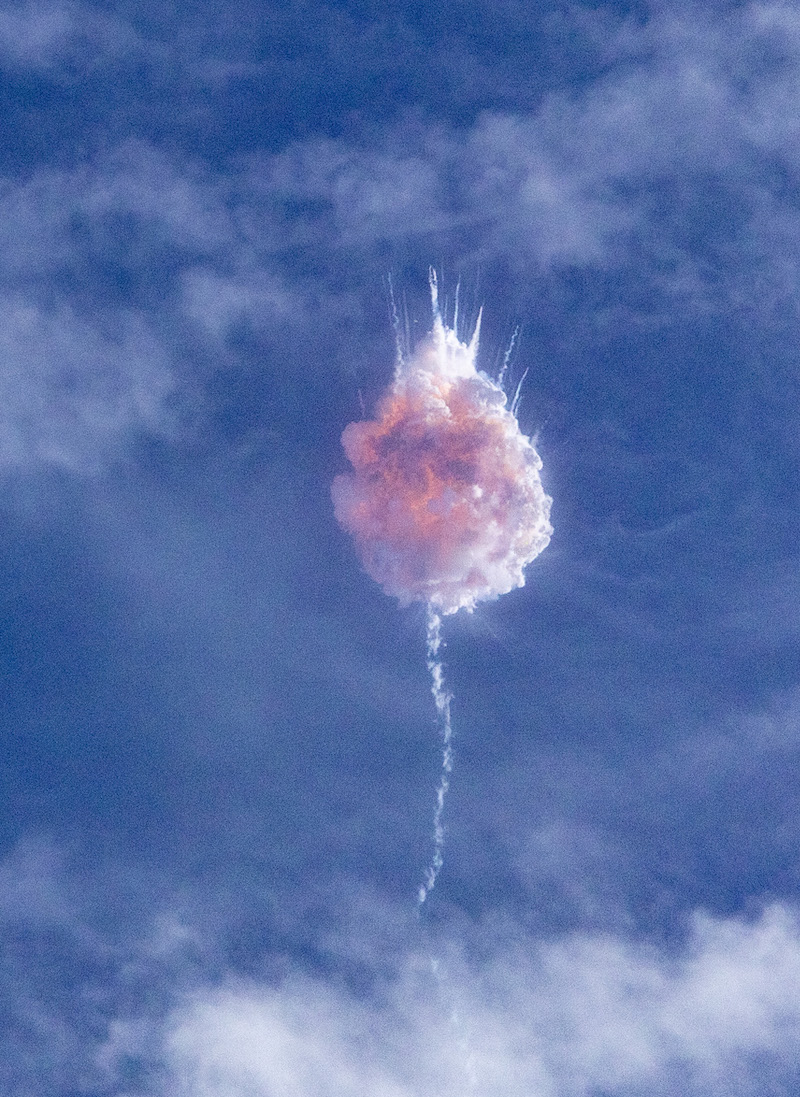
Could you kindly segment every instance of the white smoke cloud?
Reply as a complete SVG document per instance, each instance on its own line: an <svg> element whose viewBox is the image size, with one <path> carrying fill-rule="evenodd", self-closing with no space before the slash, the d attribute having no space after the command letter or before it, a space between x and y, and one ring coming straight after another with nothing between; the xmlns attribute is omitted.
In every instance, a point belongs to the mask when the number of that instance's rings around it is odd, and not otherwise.
<svg viewBox="0 0 800 1097"><path fill-rule="evenodd" d="M398 366L395 379L379 406L377 419L349 424L341 439L354 473L337 476L331 488L336 518L353 536L366 571L403 604L422 600L443 614L472 609L481 601L496 598L524 584L524 569L548 545L552 531L549 519L551 501L542 488L539 472L542 463L530 440L524 436L500 386L476 368L477 332L468 346L441 322L434 295L434 335Z"/></svg>

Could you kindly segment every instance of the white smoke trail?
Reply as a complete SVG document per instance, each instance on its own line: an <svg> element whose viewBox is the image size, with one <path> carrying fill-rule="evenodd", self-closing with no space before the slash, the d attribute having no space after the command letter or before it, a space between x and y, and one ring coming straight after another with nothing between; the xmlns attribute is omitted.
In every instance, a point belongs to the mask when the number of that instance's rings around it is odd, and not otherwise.
<svg viewBox="0 0 800 1097"><path fill-rule="evenodd" d="M445 687L443 666L439 653L443 642L441 634L441 616L430 603L427 608L427 667L431 676L431 691L435 702L442 740L442 764L440 781L437 791L433 823L434 850L425 878L418 891L418 902L421 907L434 887L444 862L444 851L445 833L443 821L445 802L453 766L451 706L452 696Z"/></svg>
<svg viewBox="0 0 800 1097"><path fill-rule="evenodd" d="M504 354L502 365L497 377L497 385L504 390L505 377L516 345L520 335L520 327L516 326L513 332L508 346Z"/></svg>
<svg viewBox="0 0 800 1097"><path fill-rule="evenodd" d="M399 375L405 367L408 344L408 321L407 308L405 312L405 330L401 325L400 318L394 292L394 288L391 274L388 274L386 281L389 299L389 308L390 322L394 333L396 354L395 377Z"/></svg>
<svg viewBox="0 0 800 1097"><path fill-rule="evenodd" d="M515 393L510 406L510 412L513 417L516 418L520 402L523 385L528 375L529 370L526 368L516 388Z"/></svg>

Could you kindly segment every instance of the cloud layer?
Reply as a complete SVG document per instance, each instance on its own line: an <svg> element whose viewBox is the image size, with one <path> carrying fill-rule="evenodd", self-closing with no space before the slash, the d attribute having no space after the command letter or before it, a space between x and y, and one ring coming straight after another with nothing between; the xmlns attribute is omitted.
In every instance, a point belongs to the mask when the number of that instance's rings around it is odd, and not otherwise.
<svg viewBox="0 0 800 1097"><path fill-rule="evenodd" d="M392 979L367 994L347 989L347 984L293 977L271 986L233 981L194 995L169 1020L164 1044L168 1074L162 1091L188 1097L355 1096L366 1091L378 1097L448 1097L473 1092L493 1097L588 1097L599 1092L618 1095L789 1093L800 1042L800 1013L795 990L800 972L800 932L794 911L776 904L752 920L697 917L686 945L668 953L611 936L576 935L544 944L523 939L505 929L481 934L483 952L491 939L489 955L479 962L452 957L440 964L438 981L421 958L408 959Z"/></svg>

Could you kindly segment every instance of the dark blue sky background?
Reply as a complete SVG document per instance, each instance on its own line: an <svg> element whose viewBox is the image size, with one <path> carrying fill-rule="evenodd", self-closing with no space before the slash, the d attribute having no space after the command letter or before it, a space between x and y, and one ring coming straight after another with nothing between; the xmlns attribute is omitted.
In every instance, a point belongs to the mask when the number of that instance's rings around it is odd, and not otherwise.
<svg viewBox="0 0 800 1097"><path fill-rule="evenodd" d="M0 1091L14 1097L786 1097L800 1093L800 803L800 568L800 315L800 15L780 0L733 4L379 3L0 3L0 550L1 556ZM447 807L446 865L420 919L414 897L429 859L440 750L425 664L423 611L398 609L362 571L331 510L329 484L345 464L338 437L390 380L394 351L385 284L390 274L416 334L428 330L428 265L473 316L484 305L481 366L494 374L517 324L512 384L527 370L519 418L541 452L556 534L521 590L446 623L446 677L455 697L456 766Z"/></svg>

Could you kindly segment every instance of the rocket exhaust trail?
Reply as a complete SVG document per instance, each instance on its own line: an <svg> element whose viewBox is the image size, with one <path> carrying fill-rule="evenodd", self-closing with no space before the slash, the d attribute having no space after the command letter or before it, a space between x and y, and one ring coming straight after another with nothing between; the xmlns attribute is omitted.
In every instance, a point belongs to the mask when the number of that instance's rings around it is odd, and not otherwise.
<svg viewBox="0 0 800 1097"><path fill-rule="evenodd" d="M435 702L442 740L442 764L440 781L437 792L433 824L434 851L425 878L418 891L418 902L421 907L433 889L443 864L445 834L443 820L445 803L453 764L451 708L452 695L445 689L443 667L439 654L442 645L441 628L441 615L429 604L427 612L427 667L431 676L431 691Z"/></svg>

